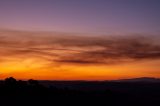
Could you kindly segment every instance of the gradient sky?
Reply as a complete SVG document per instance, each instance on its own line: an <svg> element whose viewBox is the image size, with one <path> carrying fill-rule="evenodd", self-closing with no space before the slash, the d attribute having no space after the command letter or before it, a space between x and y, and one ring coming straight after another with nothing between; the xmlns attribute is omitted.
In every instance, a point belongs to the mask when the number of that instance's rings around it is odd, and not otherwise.
<svg viewBox="0 0 160 106"><path fill-rule="evenodd" d="M129 78L142 77L160 77L160 4L160 0L0 0L0 79L12 76L21 79L28 79L33 78L33 79L56 80L105 80Z"/></svg>
<svg viewBox="0 0 160 106"><path fill-rule="evenodd" d="M0 27L4 28L30 30L47 30L52 31L75 32L99 33L137 33L152 33L159 34L160 30L160 14L159 10L160 10L160 0L37 0L0 0Z"/></svg>

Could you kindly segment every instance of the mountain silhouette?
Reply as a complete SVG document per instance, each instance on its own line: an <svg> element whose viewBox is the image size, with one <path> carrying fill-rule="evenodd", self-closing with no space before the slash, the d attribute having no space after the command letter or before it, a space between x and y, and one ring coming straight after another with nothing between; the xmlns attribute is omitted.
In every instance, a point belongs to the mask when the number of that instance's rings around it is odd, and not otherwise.
<svg viewBox="0 0 160 106"><path fill-rule="evenodd" d="M159 100L160 102L160 84L159 79L153 78L143 77L141 78L127 79L116 81L38 81L33 79L27 80L29 81L17 80L11 76L0 83L0 106L55 106L88 106L93 106L91 105L98 106L158 106L160 105Z"/></svg>
<svg viewBox="0 0 160 106"><path fill-rule="evenodd" d="M154 82L152 83L156 82L154 83L159 82L160 82L160 78L146 77L142 77L138 78L126 79L116 80L114 81L121 82Z"/></svg>

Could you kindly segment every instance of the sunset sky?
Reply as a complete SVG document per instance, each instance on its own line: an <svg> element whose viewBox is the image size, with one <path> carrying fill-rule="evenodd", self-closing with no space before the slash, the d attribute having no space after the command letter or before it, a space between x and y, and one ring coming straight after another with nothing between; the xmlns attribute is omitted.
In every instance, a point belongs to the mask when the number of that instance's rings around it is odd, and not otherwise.
<svg viewBox="0 0 160 106"><path fill-rule="evenodd" d="M142 77L160 77L160 1L158 0L0 0L0 79L12 76L19 79L31 79L29 78L44 80L108 80L129 78Z"/></svg>

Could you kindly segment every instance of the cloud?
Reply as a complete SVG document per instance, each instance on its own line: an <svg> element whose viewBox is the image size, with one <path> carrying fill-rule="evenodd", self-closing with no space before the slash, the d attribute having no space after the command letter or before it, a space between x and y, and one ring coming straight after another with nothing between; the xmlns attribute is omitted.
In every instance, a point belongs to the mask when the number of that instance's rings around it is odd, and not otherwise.
<svg viewBox="0 0 160 106"><path fill-rule="evenodd" d="M61 58L61 60L62 62L71 63L71 62L77 64L77 63L84 64L76 61L87 61L89 65L90 64L110 64L122 62L126 62L137 61L147 59L145 60L156 59L160 59L160 45L154 43L150 37L148 37L141 39L141 37L131 37L131 39L128 35L128 38L119 38L107 40L105 42L105 38L104 37L104 42L97 44L97 42L93 42L93 46L92 44L85 45L88 47L96 47L92 50L89 49L87 50L77 54L73 54L69 56L65 56ZM103 49L97 49L97 47L101 48ZM107 42L110 41L110 43ZM86 64L86 62L83 63ZM98 45L95 45L96 44Z"/></svg>
<svg viewBox="0 0 160 106"><path fill-rule="evenodd" d="M144 35L113 36L115 35L107 36L92 36L82 35L78 34L78 35L63 33L40 32L35 32L13 31L0 31L0 57L12 57L21 56L28 57L28 59L31 55L32 57L37 56L37 57L45 59L45 61L60 63L65 64L89 65L98 64L116 64L120 62L129 62L143 60L160 59L160 43L158 43L160 40L158 36Z"/></svg>
<svg viewBox="0 0 160 106"><path fill-rule="evenodd" d="M83 64L91 64L96 63L97 64L99 62L95 61L88 60L82 59L84 60L80 59L62 59L55 61L57 62L70 63Z"/></svg>

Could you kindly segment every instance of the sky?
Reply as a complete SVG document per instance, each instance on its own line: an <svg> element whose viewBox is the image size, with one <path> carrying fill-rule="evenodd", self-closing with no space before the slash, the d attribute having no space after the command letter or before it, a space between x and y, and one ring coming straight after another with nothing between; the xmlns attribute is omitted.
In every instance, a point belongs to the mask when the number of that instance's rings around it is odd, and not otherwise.
<svg viewBox="0 0 160 106"><path fill-rule="evenodd" d="M154 77L159 78L160 76L160 26L160 1L158 0L36 0L0 0L0 67L0 79L12 76L18 79L25 79L54 80L108 80L143 77Z"/></svg>
<svg viewBox="0 0 160 106"><path fill-rule="evenodd" d="M160 0L40 0L36 1L30 0L0 0L0 27L8 28L12 29L31 30L59 31L68 32L73 32L102 33L102 34L107 33L155 33L159 33L160 25L160 12L159 14L160 6Z"/></svg>

